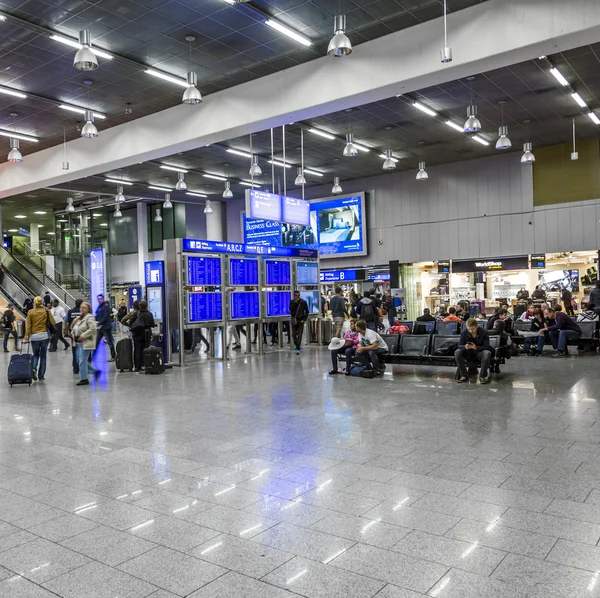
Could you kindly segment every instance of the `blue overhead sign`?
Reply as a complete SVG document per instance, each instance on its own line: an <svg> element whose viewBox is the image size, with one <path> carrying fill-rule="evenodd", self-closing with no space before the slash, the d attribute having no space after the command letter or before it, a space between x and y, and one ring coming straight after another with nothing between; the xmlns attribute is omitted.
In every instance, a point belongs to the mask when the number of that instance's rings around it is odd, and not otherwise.
<svg viewBox="0 0 600 598"><path fill-rule="evenodd" d="M151 261L149 262L145 262L145 285L155 285L164 283L164 261Z"/></svg>
<svg viewBox="0 0 600 598"><path fill-rule="evenodd" d="M215 241L183 239L183 251L236 254L265 255L265 256L272 255L276 256L295 257L318 258L318 250L296 248L292 247L276 247L252 245L247 245L240 243L235 243Z"/></svg>
<svg viewBox="0 0 600 598"><path fill-rule="evenodd" d="M97 249L90 251L90 263L91 303L93 315L95 314L98 308L98 295L102 295L105 296L106 290L105 265L105 257L103 249Z"/></svg>
<svg viewBox="0 0 600 598"><path fill-rule="evenodd" d="M320 282L324 283L331 282L357 281L357 270L341 270L325 271L321 270L320 275Z"/></svg>

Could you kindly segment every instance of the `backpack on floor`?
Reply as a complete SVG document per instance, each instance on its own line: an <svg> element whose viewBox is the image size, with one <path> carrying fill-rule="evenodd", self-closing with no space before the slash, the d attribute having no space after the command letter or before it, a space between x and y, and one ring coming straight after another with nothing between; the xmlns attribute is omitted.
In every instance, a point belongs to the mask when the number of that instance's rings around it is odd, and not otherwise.
<svg viewBox="0 0 600 598"><path fill-rule="evenodd" d="M370 365L356 365L351 367L350 371L350 375L363 378L375 378L375 373Z"/></svg>

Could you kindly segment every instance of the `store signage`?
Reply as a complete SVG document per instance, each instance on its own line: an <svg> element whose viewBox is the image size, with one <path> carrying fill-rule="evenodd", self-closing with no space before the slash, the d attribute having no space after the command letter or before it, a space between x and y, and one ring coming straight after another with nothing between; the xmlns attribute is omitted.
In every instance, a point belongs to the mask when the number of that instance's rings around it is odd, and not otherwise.
<svg viewBox="0 0 600 598"><path fill-rule="evenodd" d="M534 269L545 269L546 267L546 258L545 254L541 254L537 255L531 255L531 268Z"/></svg>
<svg viewBox="0 0 600 598"><path fill-rule="evenodd" d="M486 258L475 260L452 260L452 272L457 273L484 272L507 270L525 270L529 269L529 256L515 256L513 257Z"/></svg>
<svg viewBox="0 0 600 598"><path fill-rule="evenodd" d="M359 271L355 270L341 270L325 271L321 270L320 275L320 282L323 283L336 282L355 281L361 279L356 276ZM364 280L364 273L363 276L361 280Z"/></svg>
<svg viewBox="0 0 600 598"><path fill-rule="evenodd" d="M105 255L103 249L98 249L90 251L90 275L91 299L92 313L95 314L98 308L98 295L102 295L105 296L106 290L105 265Z"/></svg>
<svg viewBox="0 0 600 598"><path fill-rule="evenodd" d="M319 254L317 250L305 249L290 247L277 247L254 245L247 245L240 243L235 243L201 240L183 239L183 251L207 252L234 254L269 255L291 257L317 258Z"/></svg>
<svg viewBox="0 0 600 598"><path fill-rule="evenodd" d="M438 268L438 274L446 274L450 273L450 263L449 259L444 261L439 261L437 262Z"/></svg>
<svg viewBox="0 0 600 598"><path fill-rule="evenodd" d="M301 199L287 197L258 190L249 190L246 202L246 212L250 218L273 221L306 226L310 226L310 203Z"/></svg>
<svg viewBox="0 0 600 598"><path fill-rule="evenodd" d="M145 285L155 285L164 283L164 261L152 261L150 262L145 262Z"/></svg>
<svg viewBox="0 0 600 598"><path fill-rule="evenodd" d="M381 272L377 273L369 273L368 278L368 280L375 281L389 281L391 276L389 272Z"/></svg>

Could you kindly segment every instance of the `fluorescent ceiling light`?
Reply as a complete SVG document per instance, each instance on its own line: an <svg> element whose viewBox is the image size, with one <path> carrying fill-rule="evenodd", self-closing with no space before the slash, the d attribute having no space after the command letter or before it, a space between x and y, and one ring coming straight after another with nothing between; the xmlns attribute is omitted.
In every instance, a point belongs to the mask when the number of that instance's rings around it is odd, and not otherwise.
<svg viewBox="0 0 600 598"><path fill-rule="evenodd" d="M458 125L455 123L451 121L445 121L445 124L457 131L458 131L464 134L464 130L462 126Z"/></svg>
<svg viewBox="0 0 600 598"><path fill-rule="evenodd" d="M559 70L555 68L551 68L550 72L562 86L568 86L569 84L565 77L561 74Z"/></svg>
<svg viewBox="0 0 600 598"><path fill-rule="evenodd" d="M21 140L35 142L35 143L39 142L39 139L28 135L19 134L14 132L2 130L0 130L0 136L10 137Z"/></svg>
<svg viewBox="0 0 600 598"><path fill-rule="evenodd" d="M483 145L489 146L489 142L480 136L478 135L473 135L471 138L476 141Z"/></svg>
<svg viewBox="0 0 600 598"><path fill-rule="evenodd" d="M385 160L388 157L384 154L380 154L379 157ZM398 163L398 159L392 157L390 158L394 163Z"/></svg>
<svg viewBox="0 0 600 598"><path fill-rule="evenodd" d="M355 142L353 142L354 147L360 151L367 153L370 151L370 148L368 148Z"/></svg>
<svg viewBox="0 0 600 598"><path fill-rule="evenodd" d="M169 188L158 186L149 185L148 188L149 189L157 190L161 191L165 191L169 192L173 190L170 188Z"/></svg>
<svg viewBox="0 0 600 598"><path fill-rule="evenodd" d="M85 109L83 108L71 106L63 104L60 104L58 107L62 109L83 115L85 113ZM106 115L97 112L93 112L93 114L94 118L101 119L105 119Z"/></svg>
<svg viewBox="0 0 600 598"><path fill-rule="evenodd" d="M18 229L8 229L8 232L11 233L18 232Z"/></svg>
<svg viewBox="0 0 600 598"><path fill-rule="evenodd" d="M304 173L311 174L319 177L323 177L325 175L322 173L314 170L308 169L304 169Z"/></svg>
<svg viewBox="0 0 600 598"><path fill-rule="evenodd" d="M45 211L35 211L34 214L39 215L44 215L48 213Z"/></svg>
<svg viewBox="0 0 600 598"><path fill-rule="evenodd" d="M186 80L182 79L157 71L153 69L146 69L145 72L146 73L153 76L167 81L187 88L188 84Z"/></svg>
<svg viewBox="0 0 600 598"><path fill-rule="evenodd" d="M423 112L433 117L437 116L437 113L422 104L418 103L420 102L415 102L414 101L413 106Z"/></svg>
<svg viewBox="0 0 600 598"><path fill-rule="evenodd" d="M100 223L99 226L106 227L109 225L106 223Z"/></svg>
<svg viewBox="0 0 600 598"><path fill-rule="evenodd" d="M260 188L261 186L260 184L243 181L239 181L241 182L238 184L250 187L255 187Z"/></svg>
<svg viewBox="0 0 600 598"><path fill-rule="evenodd" d="M596 125L600 125L600 120L596 115L594 112L590 112L589 114L588 112L588 116Z"/></svg>
<svg viewBox="0 0 600 598"><path fill-rule="evenodd" d="M16 215L15 218L20 219L24 219L27 217L24 215Z"/></svg>
<svg viewBox="0 0 600 598"><path fill-rule="evenodd" d="M120 180L109 178L105 178L105 182L116 183L114 184L121 185L133 185L134 183L128 181Z"/></svg>
<svg viewBox="0 0 600 598"><path fill-rule="evenodd" d="M583 108L587 108L587 104L586 103L577 92L571 93L571 97L576 101L579 106Z"/></svg>
<svg viewBox="0 0 600 598"><path fill-rule="evenodd" d="M290 164L281 162L277 160L268 160L268 163L273 164L276 166L288 168L290 168L293 166Z"/></svg>
<svg viewBox="0 0 600 598"><path fill-rule="evenodd" d="M51 235L52 235L52 236L56 234L53 232L49 232L46 234Z"/></svg>
<svg viewBox="0 0 600 598"><path fill-rule="evenodd" d="M210 174L203 174L203 177L214 179L215 180L224 181L228 180L226 178L221 176Z"/></svg>
<svg viewBox="0 0 600 598"><path fill-rule="evenodd" d="M0 21L5 21L6 19L7 18L3 15L0 15Z"/></svg>
<svg viewBox="0 0 600 598"><path fill-rule="evenodd" d="M104 215L100 213L93 213L93 216L96 217L101 217Z"/></svg>
<svg viewBox="0 0 600 598"><path fill-rule="evenodd" d="M161 164L160 167L162 169L178 172L184 173L188 173L188 170L185 169L180 167L168 165Z"/></svg>
<svg viewBox="0 0 600 598"><path fill-rule="evenodd" d="M193 192L187 192L186 195L197 197L205 198L209 197L205 194Z"/></svg>
<svg viewBox="0 0 600 598"><path fill-rule="evenodd" d="M4 94L9 95L23 99L27 98L27 95L23 93L6 88L2 87L0 87L0 93Z"/></svg>
<svg viewBox="0 0 600 598"><path fill-rule="evenodd" d="M292 39L298 42L307 47L312 46L312 42L308 39L295 31L289 28L277 21L272 19L266 19L265 24Z"/></svg>
<svg viewBox="0 0 600 598"><path fill-rule="evenodd" d="M242 151L229 148L229 149L225 150L229 153L248 158L252 158L252 154Z"/></svg>
<svg viewBox="0 0 600 598"><path fill-rule="evenodd" d="M335 140L336 138L335 136L331 134L317 129L311 128L309 128L309 132L327 139L331 140Z"/></svg>
<svg viewBox="0 0 600 598"><path fill-rule="evenodd" d="M80 43L77 40L57 35L53 35L49 38L74 48L81 49L82 47ZM104 51L98 49L92 46L90 49L96 56L110 60L114 59L112 55Z"/></svg>

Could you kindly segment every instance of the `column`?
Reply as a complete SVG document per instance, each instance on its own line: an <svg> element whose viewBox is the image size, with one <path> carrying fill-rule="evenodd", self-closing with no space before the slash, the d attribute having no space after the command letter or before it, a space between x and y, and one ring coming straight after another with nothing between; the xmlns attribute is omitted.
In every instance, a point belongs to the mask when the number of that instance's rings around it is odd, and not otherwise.
<svg viewBox="0 0 600 598"><path fill-rule="evenodd" d="M137 226L138 250L138 278L140 285L144 286L145 282L145 272L144 265L145 261L148 261L148 234L147 211L147 205L143 202L139 202L136 204Z"/></svg>
<svg viewBox="0 0 600 598"><path fill-rule="evenodd" d="M0 235L4 241L4 232L2 218L2 207L0 204Z"/></svg>
<svg viewBox="0 0 600 598"><path fill-rule="evenodd" d="M211 201L212 213L206 213L206 226L207 240L218 241L224 241L224 223L225 207L223 202L219 201Z"/></svg>
<svg viewBox="0 0 600 598"><path fill-rule="evenodd" d="M39 225L35 223L30 223L30 244L31 248L35 251L39 251Z"/></svg>

